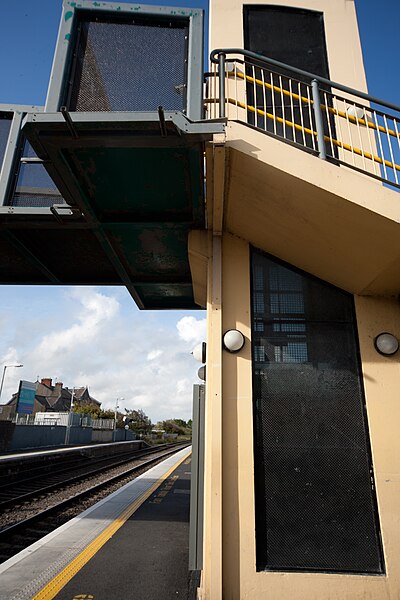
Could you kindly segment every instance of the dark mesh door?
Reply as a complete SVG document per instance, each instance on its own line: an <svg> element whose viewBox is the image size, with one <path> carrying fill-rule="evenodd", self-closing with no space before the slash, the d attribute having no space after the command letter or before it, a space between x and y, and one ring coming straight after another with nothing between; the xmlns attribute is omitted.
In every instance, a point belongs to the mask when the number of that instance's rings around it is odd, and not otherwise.
<svg viewBox="0 0 400 600"><path fill-rule="evenodd" d="M257 569L321 571L364 573L383 573L383 568L364 400L359 365L352 296L311 277L282 265L259 252L252 252L253 352L253 386L255 441L255 470Z"/></svg>
<svg viewBox="0 0 400 600"><path fill-rule="evenodd" d="M66 103L71 111L155 111L160 105L166 110L183 110L186 103L187 22L179 19L152 19L139 16L132 18L109 16L94 16L89 13L79 21L75 52L70 79L70 86Z"/></svg>
<svg viewBox="0 0 400 600"><path fill-rule="evenodd" d="M323 14L316 11L289 7L254 5L244 6L244 34L245 48L262 55L320 76L329 79L329 71L324 26ZM247 85L248 104L262 108L266 92L267 112L273 109L278 117L288 121L296 124L315 131L314 115L307 110L307 104L298 99L284 96L278 91L272 92L258 87L254 93L254 85ZM271 73L273 85L277 88L296 93L307 99L309 82L294 79L291 73L283 69ZM302 132L288 126L284 127L278 122L267 121L268 130L294 142L303 143ZM313 148L311 136L305 133L307 147ZM328 122L323 112L325 134L329 134ZM250 124L257 124L253 113L248 114ZM333 135L335 127L333 116L329 124ZM269 81L269 73L264 72L264 80ZM260 72L256 69L256 77L261 79ZM328 94L328 105L331 98Z"/></svg>
<svg viewBox="0 0 400 600"><path fill-rule="evenodd" d="M11 112L0 112L0 171L1 171L2 166L7 144L10 129L13 115Z"/></svg>

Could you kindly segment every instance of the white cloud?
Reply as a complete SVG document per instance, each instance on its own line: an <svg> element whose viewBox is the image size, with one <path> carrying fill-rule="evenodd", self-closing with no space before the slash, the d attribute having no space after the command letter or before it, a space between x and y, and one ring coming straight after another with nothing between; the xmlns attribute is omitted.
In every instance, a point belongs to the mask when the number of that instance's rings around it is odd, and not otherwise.
<svg viewBox="0 0 400 600"><path fill-rule="evenodd" d="M88 385L92 395L102 403L103 408L114 409L117 397L125 399L119 402L121 409L142 408L154 422L169 418L191 419L192 403L192 384L198 382L196 374L198 366L190 354L192 347L205 338L205 318L192 315L158 311L139 311L124 289L118 288L79 287L61 289L49 288L39 297L39 292L31 289L24 299L20 291L18 307L8 313L7 332L0 340L0 356L9 362L22 361L24 369L8 369L2 400L6 402L17 389L19 378L35 381L37 376L56 378L68 387ZM46 312L38 315L37 306Z"/></svg>
<svg viewBox="0 0 400 600"><path fill-rule="evenodd" d="M197 319L192 316L185 316L178 321L177 326L178 332L181 339L186 342L190 342L194 345L201 342L206 340L206 318L201 319Z"/></svg>
<svg viewBox="0 0 400 600"><path fill-rule="evenodd" d="M162 350L152 350L152 351L148 353L147 358L148 361L150 361L154 360L159 357L162 356L163 352Z"/></svg>
<svg viewBox="0 0 400 600"><path fill-rule="evenodd" d="M56 331L44 336L37 349L38 353L43 353L49 357L61 351L70 351L75 345L90 342L97 336L103 324L113 318L117 312L119 307L119 303L115 298L106 296L90 289L81 288L84 292L80 292L76 289L71 293L71 297L76 299L81 305L81 313L77 316L78 323L75 323L69 327Z"/></svg>

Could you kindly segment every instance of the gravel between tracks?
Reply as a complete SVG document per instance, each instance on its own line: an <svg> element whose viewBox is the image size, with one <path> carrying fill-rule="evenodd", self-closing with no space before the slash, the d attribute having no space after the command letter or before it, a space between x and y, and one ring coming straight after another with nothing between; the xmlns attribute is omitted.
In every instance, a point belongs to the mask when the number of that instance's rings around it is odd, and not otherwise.
<svg viewBox="0 0 400 600"><path fill-rule="evenodd" d="M150 456L133 459L128 463L107 470L102 474L97 474L87 478L80 482L68 485L61 489L54 491L42 496L28 500L22 504L13 506L5 510L0 516L0 530L13 524L33 516L38 512L44 509L55 505L61 501L70 497L89 488L94 484L106 481L112 476L123 473L129 468L142 464L150 458L157 458L158 452ZM72 518L132 480L165 458L165 450L163 455L160 451L159 460L148 467L144 467L120 480L112 483L101 490L79 500L76 505L74 504L60 512L58 525Z"/></svg>

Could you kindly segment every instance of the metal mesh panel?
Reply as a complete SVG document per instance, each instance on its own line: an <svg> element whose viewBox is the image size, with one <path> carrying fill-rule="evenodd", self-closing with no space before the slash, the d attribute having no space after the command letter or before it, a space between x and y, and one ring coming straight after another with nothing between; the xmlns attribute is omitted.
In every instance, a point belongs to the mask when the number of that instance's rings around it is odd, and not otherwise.
<svg viewBox="0 0 400 600"><path fill-rule="evenodd" d="M245 48L254 52L329 79L328 57L326 47L323 14L317 11L288 7L248 5L244 7L244 26ZM312 98L310 82L296 79L290 72L283 69L274 72L258 68L255 61L254 66L246 65L246 74L269 82L275 87L275 91L259 87L255 89L252 83L247 85L248 104L263 109L265 101L267 111L275 113L276 121L266 120L266 130L287 140L293 141L315 150L315 142L310 134L301 132L290 125L290 122L315 131L316 127L314 114L302 98ZM329 115L329 124L324 110L323 121L325 134L329 135L329 129L335 133L335 122L333 116ZM249 111L248 120L250 124L258 126L263 117ZM286 97L279 90L283 90L300 95L300 99ZM284 119L284 124L277 119ZM333 154L336 158L336 148ZM330 96L328 101L331 106Z"/></svg>
<svg viewBox="0 0 400 600"><path fill-rule="evenodd" d="M12 113L6 112L0 112L0 172L1 170L3 161L11 125L12 117Z"/></svg>
<svg viewBox="0 0 400 600"><path fill-rule="evenodd" d="M383 560L381 550L363 393L361 382L351 296L322 282L278 264L255 250L252 255L253 277L253 390L254 397L257 569L383 573ZM259 298L261 293L264 300L262 310Z"/></svg>
<svg viewBox="0 0 400 600"><path fill-rule="evenodd" d="M54 183L41 163L20 163L15 187L9 203L11 206L26 207L49 207L55 204L64 204L65 202ZM25 158L36 158L36 154L30 144L25 140L22 149L22 156Z"/></svg>
<svg viewBox="0 0 400 600"><path fill-rule="evenodd" d="M187 25L179 21L127 22L113 19L92 21L88 19L80 22L76 60L71 78L72 82L68 104L70 110L85 111L155 111L160 105L167 110L183 110L186 100Z"/></svg>

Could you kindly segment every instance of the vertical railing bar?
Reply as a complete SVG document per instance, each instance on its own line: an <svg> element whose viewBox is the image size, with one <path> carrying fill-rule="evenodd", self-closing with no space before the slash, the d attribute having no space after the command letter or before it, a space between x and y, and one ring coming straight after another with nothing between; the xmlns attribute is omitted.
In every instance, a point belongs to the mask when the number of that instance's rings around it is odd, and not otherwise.
<svg viewBox="0 0 400 600"><path fill-rule="evenodd" d="M367 110L365 110L365 114L364 119L365 119L368 138L369 144L369 148L372 159L373 169L375 175L378 174L379 176L379 167L375 159L375 152L372 144L371 137L372 131L370 127L368 127L369 118L367 114ZM372 112L370 108L368 112ZM378 172L377 174L377 170L378 168Z"/></svg>
<svg viewBox="0 0 400 600"><path fill-rule="evenodd" d="M226 116L228 120L230 119L230 115L232 110L231 105L229 101L230 86L229 85L229 65L225 64L225 87L226 105L225 103L226 109L225 107L226 112Z"/></svg>
<svg viewBox="0 0 400 600"><path fill-rule="evenodd" d="M218 93L217 88L218 90L219 77L218 72L218 68L217 64L215 64L214 83L214 87L215 107L215 118L219 118L220 117L219 110L219 102Z"/></svg>
<svg viewBox="0 0 400 600"><path fill-rule="evenodd" d="M313 104L316 125L317 137L317 141L319 156L321 159L326 160L326 149L324 137L324 129L323 125L322 114L318 81L314 78L311 83L312 88Z"/></svg>
<svg viewBox="0 0 400 600"><path fill-rule="evenodd" d="M255 126L258 127L258 121L257 102L257 94L256 79L255 68L253 64L252 67L253 86L254 104Z"/></svg>
<svg viewBox="0 0 400 600"><path fill-rule="evenodd" d="M364 144L363 144L361 132L359 120L357 113L357 108L355 104L354 106L354 110L359 138L360 144L360 149L362 153L363 167L365 171L367 171L366 162L364 154ZM365 115L365 110L364 112L364 117Z"/></svg>
<svg viewBox="0 0 400 600"><path fill-rule="evenodd" d="M327 121L328 127L329 138L331 150L331 156L333 159L335 155L334 151L333 138L331 124L329 111L328 106L328 98L327 93L328 92L324 91L324 102Z"/></svg>
<svg viewBox="0 0 400 600"><path fill-rule="evenodd" d="M245 101L246 119L247 123L249 119L248 101L248 97L247 90L248 89L246 77L246 71L247 71L246 67L246 63L244 61L244 68L245 86Z"/></svg>
<svg viewBox="0 0 400 600"><path fill-rule="evenodd" d="M348 107L346 99L344 99L344 103L345 109L346 119L349 137L350 146L352 155L353 166L355 166L355 160L354 145L353 143L351 131L349 118L348 111Z"/></svg>
<svg viewBox="0 0 400 600"><path fill-rule="evenodd" d="M212 104L211 111L213 115L213 118L217 118L217 103L216 82L216 71L217 67L215 63L212 63L212 90L211 88L212 96L211 95Z"/></svg>
<svg viewBox="0 0 400 600"><path fill-rule="evenodd" d="M383 171L384 171L385 179L388 180L387 170L386 169L384 153L381 138L379 127L379 124L377 118L376 112L374 109L374 117L375 121L376 129L381 155Z"/></svg>
<svg viewBox="0 0 400 600"><path fill-rule="evenodd" d="M266 90L264 74L264 70L262 67L261 72L263 88L263 99L264 119L264 130L267 131L267 117L266 112L267 114L266 94Z"/></svg>
<svg viewBox="0 0 400 600"><path fill-rule="evenodd" d="M292 123L293 137L293 141L296 142L296 131L295 126L294 107L293 100L292 81L290 77L289 82L289 87L290 101L291 111Z"/></svg>
<svg viewBox="0 0 400 600"><path fill-rule="evenodd" d="M238 95L238 85L237 68L237 64L235 60L234 64L234 68L235 86L235 91L236 111L236 120L239 121L239 114Z"/></svg>
<svg viewBox="0 0 400 600"><path fill-rule="evenodd" d="M220 114L220 118L225 118L225 60L226 56L222 51L219 55L219 98Z"/></svg>
<svg viewBox="0 0 400 600"><path fill-rule="evenodd" d="M279 84L281 100L282 113L283 125L283 136L285 140L286 138L286 114L284 102L283 87L282 81L282 77L283 76L279 75Z"/></svg>
<svg viewBox="0 0 400 600"><path fill-rule="evenodd" d="M272 93L271 99L272 99L273 119L273 123L274 135L277 135L276 118L275 98L274 82L273 78L273 74L274 73L270 72L270 79L271 83Z"/></svg>
<svg viewBox="0 0 400 600"><path fill-rule="evenodd" d="M305 148L307 146L304 128L303 108L302 99L302 95L301 91L300 82L298 82L298 90L299 100L300 116L302 132L303 144Z"/></svg>
<svg viewBox="0 0 400 600"><path fill-rule="evenodd" d="M365 107L364 112L364 118L366 125L368 139L369 147L369 153L371 154L371 158L372 164L374 168L374 175L376 175L376 170L375 153L372 145L371 138L371 129L368 125L369 119L367 112L367 110ZM367 109L370 111L371 111L371 109Z"/></svg>
<svg viewBox="0 0 400 600"><path fill-rule="evenodd" d="M397 125L397 119L395 118L393 118L393 121L396 133L397 140L399 148L400 151L400 140L399 131Z"/></svg>
<svg viewBox="0 0 400 600"><path fill-rule="evenodd" d="M310 95L310 88L309 84L306 84L307 91L308 107L309 116L310 124L310 128L312 132L314 131L311 106L312 108L312 103ZM312 133L312 141L313 149L316 150L316 143L314 133Z"/></svg>
<svg viewBox="0 0 400 600"><path fill-rule="evenodd" d="M392 146L391 139L391 138L388 131L388 127L387 118L385 114L384 116L384 120L388 142L392 165L393 165L393 171L396 183L398 183L398 179L397 174L395 167L395 163Z"/></svg>
<svg viewBox="0 0 400 600"><path fill-rule="evenodd" d="M338 140L341 145L342 146L337 149L342 151L343 158L344 160L344 150L343 146L344 140L341 124L341 118L339 115L336 120L335 118L335 123L337 124L339 133L339 138ZM338 97L334 96L334 109L335 109L338 114L339 112Z"/></svg>

